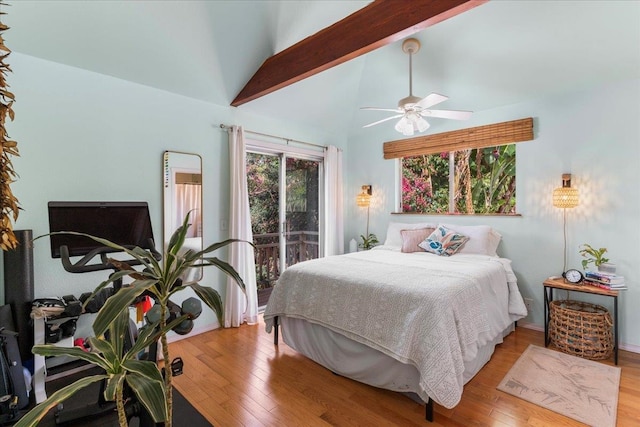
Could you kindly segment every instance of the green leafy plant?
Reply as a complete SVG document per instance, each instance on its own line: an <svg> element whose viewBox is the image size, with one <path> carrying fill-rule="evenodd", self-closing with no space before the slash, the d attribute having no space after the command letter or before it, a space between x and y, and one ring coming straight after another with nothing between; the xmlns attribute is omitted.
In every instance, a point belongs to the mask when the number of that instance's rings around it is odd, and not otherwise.
<svg viewBox="0 0 640 427"><path fill-rule="evenodd" d="M88 237L103 245L126 253L143 265L143 271L137 271L122 261L108 260L119 269L97 287L85 305L102 289L125 276L130 276L135 280L128 286L124 286L104 303L92 324L95 337L107 335L108 339L90 338L91 348L97 353L89 353L73 348L59 348L51 345L35 346L34 353L45 355L66 355L78 357L104 369L106 374L84 378L56 392L20 420L14 427L35 426L48 410L88 385L101 380L106 380L105 399L116 400L120 426L127 427L123 404L119 404L125 381L156 422L164 422L165 427L172 427L172 377L170 353L166 335L170 330L186 320L190 320L190 315L184 315L168 323L170 297L188 287L215 312L220 325L224 325L223 304L219 293L214 289L194 283L184 284L181 279L190 268L215 266L233 279L245 292L245 286L241 278L232 266L216 257L206 255L235 242L252 243L236 239L229 239L211 245L199 251L183 248L189 225L189 212L182 224L173 234L160 262L150 252L138 247L129 249L108 240L82 233L62 232L51 234L70 234ZM124 325L128 318L128 309L142 293L150 294L160 307L160 320L140 333L135 345L130 351L124 352ZM152 361L148 362L135 360L135 354L157 340L161 342L164 362L163 376ZM151 369L149 362L157 372Z"/></svg>
<svg viewBox="0 0 640 427"><path fill-rule="evenodd" d="M12 156L19 156L17 142L9 137L7 130L5 126L7 118L13 121L15 115L12 107L15 100L14 94L8 90L8 85L6 79L8 73L12 71L9 64L5 62L11 51L5 44L2 34L10 28L0 21L0 249L5 251L14 249L18 246L18 241L14 234L12 222L17 220L20 208L19 203L10 186L16 181L18 176L13 167L11 159ZM7 6L5 2L0 2L0 6Z"/></svg>
<svg viewBox="0 0 640 427"><path fill-rule="evenodd" d="M453 186L449 183L450 153L446 152L402 158L402 212L484 214L493 213L510 215L515 213L516 170L516 144L507 145L455 151L452 163L454 167ZM454 211L449 212L449 202L453 198Z"/></svg>
<svg viewBox="0 0 640 427"><path fill-rule="evenodd" d="M376 235L370 232L367 236L363 235L360 236L363 241L359 246L361 248L365 250L368 250L375 246L375 245L379 243L378 239Z"/></svg>
<svg viewBox="0 0 640 427"><path fill-rule="evenodd" d="M123 388L125 382L144 405L155 420L161 421L167 418L166 392L162 375L155 361L137 360L137 354L158 340L160 333L157 329L158 323L153 324L142 331L133 347L126 352L123 352L123 339L129 326L129 314L123 310L108 328L107 338L89 337L89 346L97 352L88 352L76 347L58 347L54 345L35 345L32 352L45 356L70 356L102 368L106 373L83 378L57 391L19 420L14 427L35 426L49 410L84 388L95 382L106 381L105 398L110 401L115 400L120 426L127 426ZM183 316L167 326L175 325L184 320Z"/></svg>
<svg viewBox="0 0 640 427"><path fill-rule="evenodd" d="M609 261L609 259L602 256L607 252L607 248L602 248L596 249L588 244L582 244L579 251L580 255L586 258L582 262L583 269L586 269L590 263L594 263L595 267L599 267L600 265Z"/></svg>

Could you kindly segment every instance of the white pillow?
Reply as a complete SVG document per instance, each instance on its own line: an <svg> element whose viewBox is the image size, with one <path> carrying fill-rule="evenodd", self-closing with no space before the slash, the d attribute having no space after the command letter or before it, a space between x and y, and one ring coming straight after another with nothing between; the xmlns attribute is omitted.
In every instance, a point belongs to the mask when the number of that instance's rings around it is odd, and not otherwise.
<svg viewBox="0 0 640 427"><path fill-rule="evenodd" d="M502 235L492 228L490 234L489 238L488 255L493 256L498 256L497 251L497 249L500 243L502 236Z"/></svg>
<svg viewBox="0 0 640 427"><path fill-rule="evenodd" d="M437 224L429 223L404 223L390 222L388 225L386 237L384 244L386 246L390 246L400 248L403 246L403 242L401 234L401 230L410 230L424 228L436 228Z"/></svg>
<svg viewBox="0 0 640 427"><path fill-rule="evenodd" d="M491 227L487 225L467 226L451 224L441 224L448 228L463 234L469 237L469 240L456 252L463 254L478 254L492 256L497 256L497 248L500 242L502 236Z"/></svg>

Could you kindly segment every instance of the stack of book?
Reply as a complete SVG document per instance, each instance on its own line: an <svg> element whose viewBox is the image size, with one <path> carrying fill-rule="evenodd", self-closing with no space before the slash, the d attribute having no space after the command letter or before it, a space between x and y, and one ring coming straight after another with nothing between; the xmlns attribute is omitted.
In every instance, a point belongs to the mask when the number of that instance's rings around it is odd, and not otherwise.
<svg viewBox="0 0 640 427"><path fill-rule="evenodd" d="M624 290L628 289L625 283L624 277L619 275L597 271L585 271L584 278L584 282L589 285L596 286L604 289L611 290Z"/></svg>

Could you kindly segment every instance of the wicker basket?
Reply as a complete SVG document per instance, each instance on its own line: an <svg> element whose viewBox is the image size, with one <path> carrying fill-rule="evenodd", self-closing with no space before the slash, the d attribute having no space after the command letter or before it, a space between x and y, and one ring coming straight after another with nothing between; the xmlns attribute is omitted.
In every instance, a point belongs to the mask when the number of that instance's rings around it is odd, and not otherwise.
<svg viewBox="0 0 640 427"><path fill-rule="evenodd" d="M567 300L551 301L549 309L550 314L549 335L552 344L556 346L560 351L581 357L594 360L608 359L612 355L613 349L612 322L610 314L606 308L601 306L584 302Z"/></svg>

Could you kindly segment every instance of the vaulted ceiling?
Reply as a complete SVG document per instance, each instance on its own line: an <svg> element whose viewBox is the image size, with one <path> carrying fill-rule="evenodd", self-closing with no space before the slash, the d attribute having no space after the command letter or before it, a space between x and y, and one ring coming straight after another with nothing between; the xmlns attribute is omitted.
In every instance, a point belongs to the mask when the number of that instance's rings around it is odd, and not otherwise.
<svg viewBox="0 0 640 427"><path fill-rule="evenodd" d="M12 28L6 33L7 45L16 52L104 74L228 107L266 59L368 5L368 1L32 1L10 1L3 20ZM413 59L413 93L420 97L436 91L449 97L439 108L478 111L618 80L640 78L640 1L503 1L493 0L423 30L414 35L423 46ZM364 106L394 108L398 100L408 95L408 56L402 52L400 40L237 107L252 113L276 117L342 133L375 132L375 128L361 129L364 124L386 117L385 113L358 110Z"/></svg>

